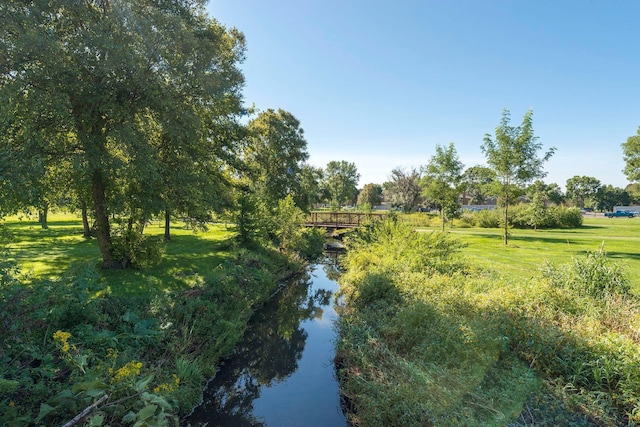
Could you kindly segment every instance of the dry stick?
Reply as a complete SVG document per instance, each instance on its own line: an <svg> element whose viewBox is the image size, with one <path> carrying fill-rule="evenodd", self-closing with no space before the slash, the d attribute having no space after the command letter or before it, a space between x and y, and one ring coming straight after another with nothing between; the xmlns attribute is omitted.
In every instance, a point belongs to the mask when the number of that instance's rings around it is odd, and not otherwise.
<svg viewBox="0 0 640 427"><path fill-rule="evenodd" d="M98 400L86 408L79 414L67 423L61 427L70 427L74 425L87 416L91 412L99 405L110 397L106 394Z"/></svg>

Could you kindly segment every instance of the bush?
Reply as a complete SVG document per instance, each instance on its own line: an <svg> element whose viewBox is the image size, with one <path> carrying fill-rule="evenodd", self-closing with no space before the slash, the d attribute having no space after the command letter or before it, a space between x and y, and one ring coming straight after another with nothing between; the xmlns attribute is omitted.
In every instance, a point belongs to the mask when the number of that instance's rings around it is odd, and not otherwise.
<svg viewBox="0 0 640 427"><path fill-rule="evenodd" d="M502 216L501 211L497 209L490 210L482 210L475 213L476 220L475 221L475 225L482 228L498 228L501 226Z"/></svg>
<svg viewBox="0 0 640 427"><path fill-rule="evenodd" d="M143 269L153 267L159 265L162 260L164 252L164 240L160 237L156 237L146 236L134 230L122 230L112 235L112 253L115 259L120 260L124 268L129 267Z"/></svg>
<svg viewBox="0 0 640 427"><path fill-rule="evenodd" d="M581 295L596 298L618 295L628 295L631 289L628 278L620 266L607 259L603 244L597 251L589 253L585 258L573 258L571 263L557 268L551 263L545 263L542 268L543 276L548 279L557 287L568 287Z"/></svg>

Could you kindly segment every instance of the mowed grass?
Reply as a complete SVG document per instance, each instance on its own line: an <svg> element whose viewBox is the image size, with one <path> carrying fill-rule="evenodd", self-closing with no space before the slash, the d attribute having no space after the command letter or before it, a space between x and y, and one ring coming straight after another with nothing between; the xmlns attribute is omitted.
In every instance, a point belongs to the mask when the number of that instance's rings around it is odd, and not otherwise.
<svg viewBox="0 0 640 427"><path fill-rule="evenodd" d="M210 274L214 274L218 266L232 255L231 239L233 232L223 225L212 225L208 231L195 233L180 223L171 225L172 240L164 244L165 253L161 264L153 268L142 270L127 269L123 270L102 271L102 276L111 290L119 294L133 294L186 288L192 286L203 278ZM42 279L58 277L63 274L74 264L87 262L99 265L101 258L96 239L84 239L81 218L72 214L57 213L50 216L48 229L43 229L35 219L12 217L6 218L4 223L11 236L6 245L9 258L17 262L26 282L36 279ZM145 228L145 235L164 236L163 222L154 221Z"/></svg>
<svg viewBox="0 0 640 427"><path fill-rule="evenodd" d="M640 218L599 218L585 217L583 227L575 229L530 230L512 229L508 246L503 245L501 229L461 228L447 228L450 234L469 245L461 251L464 257L474 264L506 274L528 278L535 276L539 267L547 260L556 264L569 262L572 257L581 256L599 249L602 243L608 256L624 267L635 293L640 293Z"/></svg>

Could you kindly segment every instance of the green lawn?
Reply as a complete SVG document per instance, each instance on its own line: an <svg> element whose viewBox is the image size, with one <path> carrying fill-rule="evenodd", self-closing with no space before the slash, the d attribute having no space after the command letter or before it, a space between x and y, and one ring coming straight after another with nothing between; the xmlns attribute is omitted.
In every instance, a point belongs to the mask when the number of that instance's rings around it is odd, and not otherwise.
<svg viewBox="0 0 640 427"><path fill-rule="evenodd" d="M181 224L173 224L171 241L165 244L165 253L159 266L144 270L127 269L114 271L103 271L103 276L112 290L119 294L158 291L183 288L194 284L194 282L213 272L218 265L231 255L229 239L233 233L223 225L212 225L208 231L195 233ZM42 229L36 221L14 217L6 218L5 225L13 237L7 246L10 258L16 260L26 278L44 278L58 276L66 271L74 262L100 262L101 258L96 239L84 239L80 217L70 214L55 214L50 216L49 229ZM164 232L163 223L153 222L145 230L145 234L162 236Z"/></svg>
<svg viewBox="0 0 640 427"><path fill-rule="evenodd" d="M633 288L640 294L640 218L592 218L586 217L583 227L576 229L530 230L512 229L509 246L502 245L502 229L457 228L448 228L449 233L469 245L463 251L464 256L482 266L502 272L528 277L534 276L536 269L546 260L556 263L565 263L573 257L597 250L603 242L608 255L625 268Z"/></svg>

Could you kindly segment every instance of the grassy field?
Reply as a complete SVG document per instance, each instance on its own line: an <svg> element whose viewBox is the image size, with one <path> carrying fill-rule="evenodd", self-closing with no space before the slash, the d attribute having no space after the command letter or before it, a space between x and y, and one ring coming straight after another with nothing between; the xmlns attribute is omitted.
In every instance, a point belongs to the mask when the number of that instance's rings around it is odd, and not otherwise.
<svg viewBox="0 0 640 427"><path fill-rule="evenodd" d="M145 270L132 270L102 271L112 290L119 294L124 294L172 289L177 290L191 286L196 276L205 276L231 255L228 239L233 235L223 224L210 227L208 231L195 233L181 224L173 224L171 241L166 245L162 263L157 267ZM84 261L99 263L101 258L96 240L83 238L82 222L78 216L71 214L52 214L48 223L49 229L44 229L34 220L16 217L8 217L5 222L7 229L12 236L7 246L9 257L17 262L26 278L37 279L59 276L67 270L71 264ZM145 234L163 236L164 230L162 223L154 222L145 228Z"/></svg>
<svg viewBox="0 0 640 427"><path fill-rule="evenodd" d="M612 220L588 218L581 229L533 231L514 229L510 246L503 246L500 229L452 228L447 236L437 233L412 233L416 226L392 221L376 224L352 236L344 261L346 271L341 278L341 290L345 303L338 325L338 378L349 409L348 416L353 425L392 426L458 425L463 426L640 426L640 338L637 326L640 319L637 272L639 267L636 252L640 223L633 219ZM624 265L635 289L635 295L621 282L615 265ZM596 252L603 242L616 264L598 253L585 257L586 252ZM552 261L557 267L538 271L544 260ZM457 240L468 245L457 253ZM473 268L479 264L495 272Z"/></svg>
<svg viewBox="0 0 640 427"><path fill-rule="evenodd" d="M565 263L573 257L596 251L603 243L607 255L623 266L636 292L640 294L640 218L594 218L586 217L582 228L574 229L530 230L515 229L511 230L510 244L505 247L502 242L502 229L464 228L447 228L451 234L468 245L462 251L468 259L483 267L526 278L532 277L539 266L546 260L556 263ZM419 230L429 230L423 227Z"/></svg>

